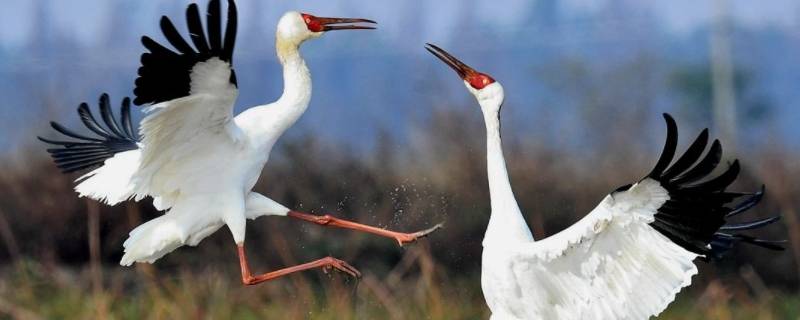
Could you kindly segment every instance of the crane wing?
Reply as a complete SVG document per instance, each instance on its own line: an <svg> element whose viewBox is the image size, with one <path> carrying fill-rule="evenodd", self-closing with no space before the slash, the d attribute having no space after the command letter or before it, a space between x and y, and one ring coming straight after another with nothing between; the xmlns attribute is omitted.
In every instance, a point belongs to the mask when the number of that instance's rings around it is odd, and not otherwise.
<svg viewBox="0 0 800 320"><path fill-rule="evenodd" d="M571 227L546 239L517 247L509 263L517 282L528 290L519 290L522 300L533 303L527 314L546 318L573 319L589 318L602 319L645 319L660 313L683 287L689 285L697 269L693 262L694 258L719 258L737 243L744 242L771 249L783 249L776 243L732 232L757 228L776 221L777 217L736 224L726 224L726 220L754 206L762 197L763 191L749 194L726 192L726 188L734 181L739 171L739 164L735 161L719 176L697 182L709 176L720 160L721 148L718 141L714 141L706 156L701 158L709 137L705 129L683 155L670 166L677 145L677 127L671 117L665 113L668 131L667 141L661 157L650 174L635 184L622 187L611 193L589 214Z"/></svg>
<svg viewBox="0 0 800 320"><path fill-rule="evenodd" d="M134 178L138 195L153 195L156 199L156 206L163 209L170 207L169 196L182 188L181 181L186 181L187 176L198 172L197 164L207 160L215 153L225 153L225 146L235 145L242 136L241 129L233 122L233 109L238 93L235 74L231 64L237 26L237 8L232 0L228 0L227 24L223 39L221 27L221 4L219 0L210 0L208 6L207 15L207 32L203 28L197 4L190 4L186 11L188 30L194 48L180 35L168 17L162 17L160 26L165 37L176 51L168 49L146 36L142 38L142 43L149 52L142 54L135 92L137 105L154 103L145 110L148 114L142 122L141 129L144 146L139 169Z"/></svg>
<svg viewBox="0 0 800 320"><path fill-rule="evenodd" d="M228 1L227 24L223 41L221 26L221 5L219 0L211 0L208 5L207 14L207 32L203 28L197 4L190 4L186 11L187 26L194 48L183 38L168 17L162 16L160 26L165 37L176 51L171 50L147 36L142 37L141 42L148 51L141 55L141 65L138 71L139 76L135 82L135 105L156 104L191 95L203 93L215 95L224 94L236 87L236 77L232 67L232 60L237 28L237 9L233 0Z"/></svg>
<svg viewBox="0 0 800 320"><path fill-rule="evenodd" d="M77 133L55 122L51 122L52 128L63 136L70 138L66 140L55 140L37 137L42 141L56 147L47 149L56 164L65 173L75 172L90 169L94 169L76 180L80 183L74 189L82 196L86 196L112 205L125 200L131 197L133 188L130 182L130 178L137 168L140 153L137 135L131 122L130 105L130 99L126 97L122 101L120 117L118 121L114 115L107 94L102 94L99 100L99 106L102 124L93 115L87 103L80 104L77 111L83 124L95 135L89 136Z"/></svg>

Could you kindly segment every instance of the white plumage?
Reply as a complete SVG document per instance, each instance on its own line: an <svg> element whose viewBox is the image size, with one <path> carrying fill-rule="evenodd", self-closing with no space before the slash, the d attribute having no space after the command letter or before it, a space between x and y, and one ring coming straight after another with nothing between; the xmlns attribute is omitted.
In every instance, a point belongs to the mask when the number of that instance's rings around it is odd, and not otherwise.
<svg viewBox="0 0 800 320"><path fill-rule="evenodd" d="M733 225L724 225L726 219L747 210L760 200L762 192L751 194L729 193L724 190L736 177L740 168L736 161L721 176L700 182L719 164L721 149L716 140L704 158L700 158L709 135L705 130L679 159L670 166L677 142L677 130L674 120L666 114L668 137L662 156L651 173L636 183L620 188L604 198L598 206L582 219L565 230L539 241L535 241L518 206L510 185L501 143L499 114L504 98L503 87L489 76L474 70L440 48L430 44L425 48L456 71L481 105L487 132L487 172L491 202L491 215L483 241L481 287L494 319L646 319L663 311L681 289L689 284L697 269L693 262L696 257L718 258L739 241L773 249L781 249L776 243L727 232L757 228L776 221L777 217ZM734 207L723 206L739 196L747 198Z"/></svg>
<svg viewBox="0 0 800 320"><path fill-rule="evenodd" d="M697 254L687 251L647 225L654 220L653 214L668 198L667 192L653 180L646 179L625 191L608 196L585 217L565 230L542 240L497 246L485 246L483 254L482 286L487 303L494 312L493 319L645 319L664 310L681 288L690 284L691 278L698 271L693 261Z"/></svg>
<svg viewBox="0 0 800 320"><path fill-rule="evenodd" d="M141 151L137 149L118 153L104 161L102 166L87 173L77 179L78 184L75 187L75 191L82 197L86 197L100 201L109 205L115 205L120 202L128 200L134 196L134 186L131 180L138 167L141 155Z"/></svg>
<svg viewBox="0 0 800 320"><path fill-rule="evenodd" d="M233 109L238 93L237 86L229 81L232 71L230 63L214 57L194 65L189 76L191 80L189 95L155 104L145 109L147 115L140 124L140 133L143 137L138 150L129 151L131 160L114 167L116 155L105 162L99 173L109 172L108 176L96 174L80 184L87 190L96 189L86 194L94 198L120 201L125 199L109 191L131 189L136 201L151 196L156 209L168 210L165 215L149 221L133 230L124 244L125 253L120 263L127 266L135 262L152 262L182 245L195 245L223 225L229 226L236 243L243 244L245 235L246 207L258 210L251 218L263 215L286 215L290 210L272 200L264 207L246 203L276 140L307 109L311 89L309 72L298 52L300 39L310 37L311 31L292 35L298 39L278 37L277 42L291 42L294 46L284 46L294 61L291 65L284 64L284 73L301 74L288 77L285 91L303 92L303 97L285 95L274 103L253 107L233 119ZM283 26L303 23L299 13L289 12L282 19Z"/></svg>
<svg viewBox="0 0 800 320"><path fill-rule="evenodd" d="M223 34L221 26L221 5L219 0L210 0L205 30L196 4L188 5L187 23L193 47L183 38L168 18L162 17L161 28L165 37L177 52L167 48L148 37L142 37L142 43L149 52L143 53L135 90L135 104L150 104L140 127L143 138L139 140L131 124L129 99L123 99L121 124L114 118L107 94L100 98L100 110L105 128L94 118L85 102L79 109L82 122L100 138L80 135L53 122L53 128L64 135L80 141L41 140L61 147L49 150L58 165L67 172L100 166L80 178L76 190L80 194L112 205L130 198L137 200L152 196L154 207L167 213L135 228L124 243L124 254L119 264L130 265L136 262L153 262L182 245L196 245L203 239L225 225L229 228L238 247L243 284L255 284L297 271L319 267L334 268L358 277L358 271L343 261L329 257L294 267L254 276L250 273L244 250L246 220L266 215L288 216L322 225L355 229L395 239L401 245L425 236L436 228L413 233L401 233L363 225L329 216L319 216L293 211L273 200L252 191L276 141L305 111L311 99L311 75L298 49L302 43L332 30L375 29L352 23L375 23L368 19L326 18L288 11L279 21L276 33L276 52L283 67L284 85L283 95L273 103L252 107L234 117L233 110L238 94L237 82L232 62L237 24L236 3L228 0L227 25Z"/></svg>

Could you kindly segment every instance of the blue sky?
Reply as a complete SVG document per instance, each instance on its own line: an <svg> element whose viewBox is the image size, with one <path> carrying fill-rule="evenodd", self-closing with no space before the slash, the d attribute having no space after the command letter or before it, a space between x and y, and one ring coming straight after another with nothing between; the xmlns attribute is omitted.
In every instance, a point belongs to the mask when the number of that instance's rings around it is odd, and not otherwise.
<svg viewBox="0 0 800 320"><path fill-rule="evenodd" d="M479 21L501 27L513 28L525 23L521 8L531 2L524 0L487 1L475 1L446 0L428 3L426 12L420 12L435 34L455 32L450 26L451 22L446 14L439 14L462 4L470 2L480 12ZM56 1L45 1L57 27L72 30L78 41L89 43L97 39L110 18L108 11L113 1L98 0ZM730 13L740 25L758 28L775 27L800 31L800 2L788 0L755 1L735 0L730 2ZM712 6L715 1L674 0L670 1L629 1L621 2L648 10L657 16L667 31L675 33L688 33L709 23L712 18ZM377 1L350 1L285 1L280 5L264 9L276 14L293 8L327 12L342 12L346 9L366 13L380 21L383 32L396 33L403 27L391 23L393 13L405 6L416 6L422 4L421 0L388 3ZM3 0L0 4L5 9L0 12L0 42L4 46L15 46L23 44L32 32L35 1ZM135 11L138 23L145 23L160 15L158 10L167 0L148 1L127 1ZM584 1L580 0L560 1L564 10L576 12L590 12L600 10L609 4L609 0ZM245 10L256 0L239 0L239 7ZM194 1L176 1L187 4Z"/></svg>
<svg viewBox="0 0 800 320"><path fill-rule="evenodd" d="M315 79L313 104L297 126L303 129L290 132L321 132L336 139L369 141L382 128L404 137L437 105L473 104L458 80L422 50L423 42L435 42L499 79L507 89L506 130L524 131L530 127L544 128L543 138L557 134L559 125L579 126L568 107L580 92L560 93L546 87L541 73L555 64L577 59L585 62L590 73L610 73L645 54L657 62L643 70L665 79L674 66L701 64L708 58L708 40L704 33L712 19L712 1L648 1L618 0L586 1L554 1L553 8L540 8L549 2L516 0L500 1L455 0L437 1L277 1L239 0L240 30L235 56L242 93L239 108L272 100L280 94L280 76L272 45L275 22L284 11L299 10L321 15L368 17L379 21L379 30L373 32L331 34L303 49ZM54 120L75 124L74 108L80 101L94 101L100 92L108 91L115 97L130 95L141 49L138 39L143 33L159 38L158 17L168 15L182 29L184 7L192 1L112 1L94 0L72 1L48 0L16 1L0 0L0 53L12 57L0 63L0 93L7 98L0 110L0 124L5 130L0 146L15 148L26 144L16 142L33 135L13 127L22 123L42 124L26 127L38 134L45 130L42 114ZM800 79L800 2L784 0L758 2L734 0L729 7L734 26L735 63L755 75L755 92L776 105L776 128L756 128L756 136L777 132L787 137L797 133L800 114L794 106L800 94L796 84ZM670 111L676 97L659 86L653 111ZM527 125L555 106L567 112L541 122L556 121L557 125ZM37 47L35 30L43 31L51 40L50 46ZM43 110L38 107L53 100L45 95L56 95L58 110ZM551 14L559 15L556 22L548 20ZM652 120L657 123L659 112L653 112ZM655 84L662 87L667 81L662 79ZM612 123L613 114L602 120ZM34 90L23 86L42 86Z"/></svg>

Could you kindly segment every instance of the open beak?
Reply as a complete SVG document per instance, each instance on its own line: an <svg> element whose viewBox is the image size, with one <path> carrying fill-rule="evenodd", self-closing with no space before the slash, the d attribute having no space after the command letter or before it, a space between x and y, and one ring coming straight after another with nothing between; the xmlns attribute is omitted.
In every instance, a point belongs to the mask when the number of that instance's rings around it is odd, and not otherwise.
<svg viewBox="0 0 800 320"><path fill-rule="evenodd" d="M376 29L372 26L366 26L354 24L355 23L363 23L376 24L376 22L372 20L359 18L341 18L319 17L314 18L322 27L322 31L343 30L371 29Z"/></svg>
<svg viewBox="0 0 800 320"><path fill-rule="evenodd" d="M435 45L426 42L426 49L453 69L454 69L463 80L467 80L469 76L476 74L478 73L473 69L448 53L444 50Z"/></svg>

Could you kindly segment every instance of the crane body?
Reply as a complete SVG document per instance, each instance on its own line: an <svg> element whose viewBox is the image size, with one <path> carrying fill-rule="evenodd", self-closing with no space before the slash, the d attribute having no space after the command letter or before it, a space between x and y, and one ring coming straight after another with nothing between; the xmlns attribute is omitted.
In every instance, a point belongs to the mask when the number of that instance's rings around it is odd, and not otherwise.
<svg viewBox="0 0 800 320"><path fill-rule="evenodd" d="M743 242L769 249L782 250L781 241L767 241L737 232L764 227L778 220L778 216L740 223L727 223L729 219L755 206L763 196L763 190L753 193L737 193L724 190L737 178L740 168L736 160L717 177L710 176L720 161L722 149L716 139L704 155L708 140L708 131L704 130L682 155L673 162L677 144L677 125L671 116L663 114L667 125L667 140L661 155L653 170L639 181L619 188L607 195L596 208L575 224L547 238L534 240L510 186L500 136L500 111L504 98L504 88L490 76L476 71L437 46L429 44L426 49L456 71L471 94L475 96L484 115L487 139L487 172L491 203L491 213L482 244L481 287L493 319L647 319L662 312L681 289L691 283L691 278L698 272L693 260L699 257L704 260L719 259L737 244Z"/></svg>
<svg viewBox="0 0 800 320"><path fill-rule="evenodd" d="M56 123L51 123L54 130L74 140L39 139L58 147L48 150L60 168L66 172L94 169L79 178L75 189L80 194L112 205L128 199L141 200L150 196L156 208L167 212L133 229L124 243L124 254L119 264L128 266L136 262L153 262L184 244L193 246L223 226L227 226L236 244L244 285L255 284L291 273L312 268L335 269L357 277L361 273L346 262L330 257L260 275L251 274L244 250L246 220L268 215L286 216L324 226L347 228L391 238L403 245L425 236L439 227L412 233L403 233L364 225L326 215L315 215L292 210L261 194L252 191L276 141L306 110L310 102L312 86L310 73L300 53L300 46L307 40L318 38L328 31L374 29L372 20L356 18L328 18L292 11L286 13L279 20L276 33L276 52L283 67L284 89L278 101L250 108L234 117L233 109L238 93L238 85L232 62L238 18L234 0L228 0L227 22L223 32L220 0L209 0L204 28L197 4L188 5L186 16L190 45L166 16L161 18L160 27L173 50L144 35L141 42L148 51L142 54L133 103L137 105L148 105L138 133L132 128L129 98L123 98L119 120L113 114L108 95L102 94L99 105L103 125L97 121L85 102L78 109L83 124L97 136L81 135Z"/></svg>

